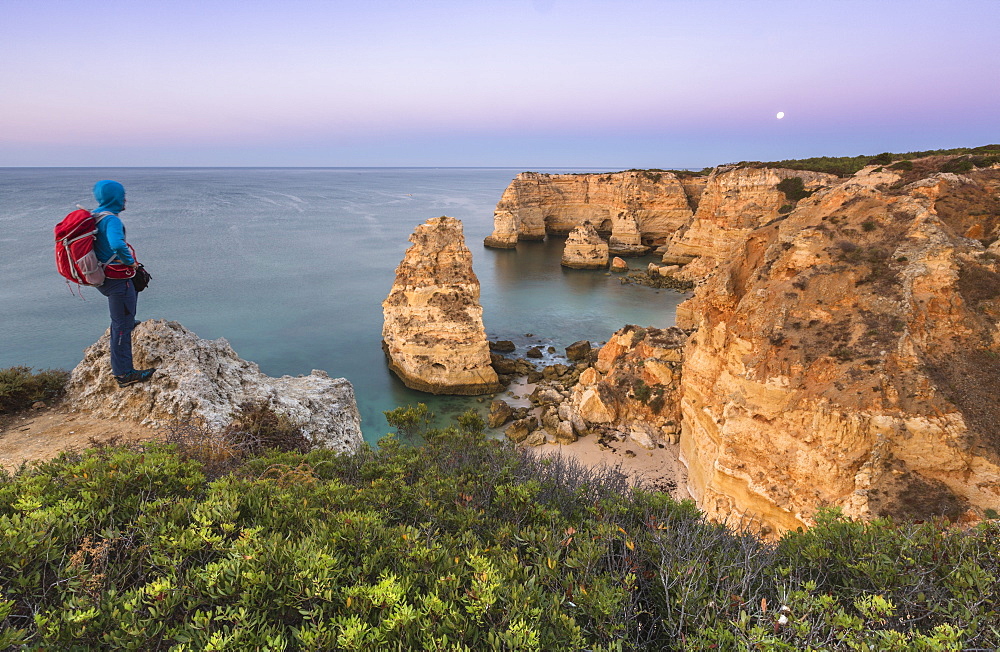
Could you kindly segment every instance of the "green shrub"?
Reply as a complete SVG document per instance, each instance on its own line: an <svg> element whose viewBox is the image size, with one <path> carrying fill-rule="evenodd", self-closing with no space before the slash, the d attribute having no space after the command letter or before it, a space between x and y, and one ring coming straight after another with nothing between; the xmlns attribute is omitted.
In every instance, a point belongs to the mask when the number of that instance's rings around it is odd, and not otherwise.
<svg viewBox="0 0 1000 652"><path fill-rule="evenodd" d="M653 389L641 378L635 378L632 383L632 394L635 399L643 403L648 403L652 396Z"/></svg>
<svg viewBox="0 0 1000 652"><path fill-rule="evenodd" d="M974 148L958 148L909 152L905 153L884 153L876 156L866 155L843 157L817 157L767 162L744 162L740 164L756 167L779 168L820 172L834 174L841 176L850 176L868 165L888 165L895 159L902 159L891 165L891 169L907 171L913 168L911 160L931 156L948 156L975 155L970 159L975 166L982 167L991 164L990 160L997 160L1000 155L1000 145L987 145Z"/></svg>
<svg viewBox="0 0 1000 652"><path fill-rule="evenodd" d="M680 502L630 484L620 469L591 470L564 458L542 458L483 436L468 417L468 426L424 431L424 446L407 446L393 436L352 453L275 451L245 460L238 472L208 481L198 461L182 459L173 446L106 447L64 456L0 479L0 642L5 648L186 650L219 649L673 650L680 649L990 649L998 646L1000 524L992 522L966 532L937 523L852 522L831 511L819 514L817 527L768 544L749 531L706 522L690 501Z"/></svg>
<svg viewBox="0 0 1000 652"><path fill-rule="evenodd" d="M419 404L398 407L383 413L389 425L396 429L396 434L405 440L411 442L419 435L423 434L430 426L434 418L434 414L430 412L426 404L418 403Z"/></svg>
<svg viewBox="0 0 1000 652"><path fill-rule="evenodd" d="M779 182L776 187L779 191L783 192L786 198L792 202L796 202L811 195L812 191L805 190L803 180L799 177L788 177Z"/></svg>
<svg viewBox="0 0 1000 652"><path fill-rule="evenodd" d="M943 172L962 173L972 170L975 166L972 160L966 157L957 158L942 164L941 169Z"/></svg>
<svg viewBox="0 0 1000 652"><path fill-rule="evenodd" d="M70 374L66 371L50 369L32 373L31 368L26 366L15 366L0 370L0 413L9 413L27 409L36 401L48 401L59 398L63 393Z"/></svg>

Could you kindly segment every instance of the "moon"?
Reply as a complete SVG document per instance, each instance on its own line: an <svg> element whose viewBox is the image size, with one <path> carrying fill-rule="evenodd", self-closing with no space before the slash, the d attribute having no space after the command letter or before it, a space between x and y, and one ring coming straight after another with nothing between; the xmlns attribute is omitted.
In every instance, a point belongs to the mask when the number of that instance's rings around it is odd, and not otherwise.
<svg viewBox="0 0 1000 652"><path fill-rule="evenodd" d="M783 119L784 115L785 115L784 112L778 112L776 116L777 119Z"/></svg>

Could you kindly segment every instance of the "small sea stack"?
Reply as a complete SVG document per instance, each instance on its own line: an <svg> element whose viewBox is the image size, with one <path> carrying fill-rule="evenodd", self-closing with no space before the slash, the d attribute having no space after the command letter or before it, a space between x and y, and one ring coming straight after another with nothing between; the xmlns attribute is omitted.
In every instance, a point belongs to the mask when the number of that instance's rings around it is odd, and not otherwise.
<svg viewBox="0 0 1000 652"><path fill-rule="evenodd" d="M462 222L455 218L444 216L430 219L418 226L409 239L412 244L397 269L395 283L383 304L383 347L390 369L410 388L435 394L476 395L497 392L501 387L496 372L491 366L490 350L483 323L479 281L473 270L471 253L465 244Z"/></svg>
<svg viewBox="0 0 1000 652"><path fill-rule="evenodd" d="M609 261L609 251L608 244L602 239L593 225L588 221L573 229L566 241L561 261L561 266L577 269L606 269Z"/></svg>

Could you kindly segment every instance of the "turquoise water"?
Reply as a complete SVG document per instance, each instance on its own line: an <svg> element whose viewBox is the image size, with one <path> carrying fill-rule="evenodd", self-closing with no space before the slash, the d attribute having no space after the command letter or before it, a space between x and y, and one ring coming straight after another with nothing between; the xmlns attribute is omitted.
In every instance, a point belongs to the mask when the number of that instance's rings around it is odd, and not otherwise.
<svg viewBox="0 0 1000 652"><path fill-rule="evenodd" d="M205 339L226 338L241 357L256 362L269 376L306 374L318 368L354 383L366 439L372 442L389 430L381 411L403 404L425 401L441 416L484 404L467 397L435 397L407 389L387 370L381 347L382 306L415 226L432 217L447 215L461 219L481 284L485 326L490 339L514 339L522 355L526 343L562 348L579 339L602 341L625 323L663 327L673 325L675 309L683 295L622 284L601 272L563 269L559 264L562 239L519 244L517 250L485 249L481 240L492 231L492 211L506 186L520 170L403 168L271 169L7 169L0 169L0 304L0 368L17 365L71 369L108 325L106 301L94 289L83 288L84 300L72 296L53 266L52 227L78 203L93 207L90 189L99 178L119 179L128 191L128 210L123 213L129 239L154 277L150 287L139 296L139 317L176 320Z"/></svg>

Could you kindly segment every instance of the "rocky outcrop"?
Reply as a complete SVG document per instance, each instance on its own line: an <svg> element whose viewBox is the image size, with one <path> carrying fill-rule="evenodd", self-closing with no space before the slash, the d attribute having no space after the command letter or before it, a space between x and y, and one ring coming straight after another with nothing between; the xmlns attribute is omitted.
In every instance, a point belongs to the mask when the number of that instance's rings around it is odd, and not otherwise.
<svg viewBox="0 0 1000 652"><path fill-rule="evenodd" d="M803 171L769 168L723 166L713 170L707 179L695 213L689 225L674 235L662 262L673 264L681 260L699 259L696 264L686 267L680 276L688 280L700 279L713 269L717 261L729 259L734 247L738 246L751 231L790 211L796 202L778 187L783 180L795 178L802 179L804 192L810 192L839 182L834 175Z"/></svg>
<svg viewBox="0 0 1000 652"><path fill-rule="evenodd" d="M688 192L696 192L697 184L684 184L674 173L654 171L629 171L607 174L567 174L555 175L527 172L520 173L506 189L495 209L493 233L483 242L488 247L513 248L519 240L542 240L548 235L566 235L585 222L591 222L600 233L610 238L610 243L617 255L634 255L648 250L647 244L660 243L690 221L693 214Z"/></svg>
<svg viewBox="0 0 1000 652"><path fill-rule="evenodd" d="M479 302L480 285L472 266L472 256L464 241L462 223L455 218L441 216L418 226L410 238L411 245L397 269L395 281L384 303L383 347L391 370L410 388L437 394L473 395L490 393L500 390L497 374L491 366L490 352L482 319L482 308Z"/></svg>
<svg viewBox="0 0 1000 652"><path fill-rule="evenodd" d="M680 430L680 394L683 352L687 334L676 328L662 329L646 328L630 325L616 332L600 350L595 364L581 374L569 401L570 413L578 426L582 422L588 430L604 430L628 437L644 448L654 448L662 441L676 443Z"/></svg>
<svg viewBox="0 0 1000 652"><path fill-rule="evenodd" d="M102 418L116 419L161 427L175 420L191 420L212 428L223 427L230 422L233 412L245 401L265 403L303 426L303 432L313 443L343 451L355 450L362 442L360 419L351 383L342 378L330 378L326 372L315 370L308 376L272 378L262 374L256 364L239 358L225 339L203 340L177 322L150 319L139 324L133 332L133 357L137 368L157 367L153 380L120 389L111 373L108 333L85 350L83 359L72 372L65 399L70 406Z"/></svg>
<svg viewBox="0 0 1000 652"><path fill-rule="evenodd" d="M722 519L744 514L777 531L811 524L819 507L838 505L850 516L865 518L883 515L924 519L940 515L955 518L1000 504L1000 417L994 393L1000 374L1000 268L981 243L963 236L968 227L942 210L961 197L995 198L1000 182L1000 171L988 170L963 176L911 183L887 170L868 169L802 200L788 216L755 229L745 222L741 239L725 234L727 257L677 314L696 328L685 350L681 405L681 455L689 469L689 489L707 514ZM997 225L987 219L982 230L988 235ZM699 213L713 205L703 197Z"/></svg>
<svg viewBox="0 0 1000 652"><path fill-rule="evenodd" d="M578 269L607 269L609 259L608 244L600 236L590 222L585 222L571 232L565 243L561 260L561 266Z"/></svg>

